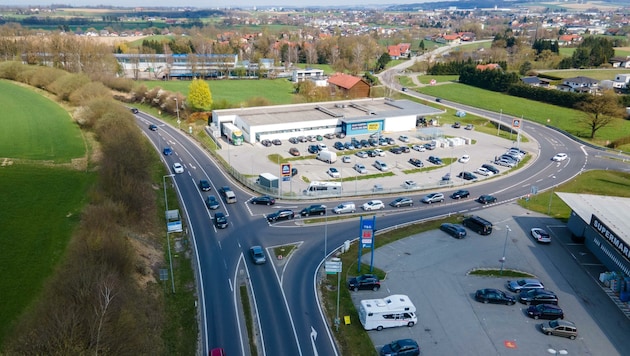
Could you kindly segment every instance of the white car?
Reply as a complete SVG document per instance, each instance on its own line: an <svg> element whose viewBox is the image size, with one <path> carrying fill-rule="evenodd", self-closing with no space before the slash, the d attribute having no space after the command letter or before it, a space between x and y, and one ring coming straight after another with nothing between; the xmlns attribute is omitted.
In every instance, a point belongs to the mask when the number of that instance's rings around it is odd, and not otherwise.
<svg viewBox="0 0 630 356"><path fill-rule="evenodd" d="M413 144L412 149L418 151L418 152L422 152L426 151L426 148L424 146L420 145L414 145Z"/></svg>
<svg viewBox="0 0 630 356"><path fill-rule="evenodd" d="M462 163L466 163L470 160L470 156L468 155L463 155L460 159L459 157L459 162Z"/></svg>
<svg viewBox="0 0 630 356"><path fill-rule="evenodd" d="M364 151L359 151L355 153L356 156L362 158L366 158L368 157L368 153Z"/></svg>
<svg viewBox="0 0 630 356"><path fill-rule="evenodd" d="M358 173L365 174L367 173L367 171L366 167L362 164L356 164L355 163L354 168Z"/></svg>
<svg viewBox="0 0 630 356"><path fill-rule="evenodd" d="M551 242L551 238L549 234L544 229L540 228L532 228L531 230L531 234L532 236L537 242L542 243L549 243Z"/></svg>
<svg viewBox="0 0 630 356"><path fill-rule="evenodd" d="M355 211L355 204L351 202L346 202L348 203L343 203L332 209L335 214L350 213L354 213Z"/></svg>
<svg viewBox="0 0 630 356"><path fill-rule="evenodd" d="M410 141L409 140L408 136L404 135L400 135L398 139L401 141L406 143Z"/></svg>
<svg viewBox="0 0 630 356"><path fill-rule="evenodd" d="M481 175L486 176L490 176L494 174L493 172L483 167L480 167L476 172Z"/></svg>
<svg viewBox="0 0 630 356"><path fill-rule="evenodd" d="M417 188L417 183L415 181L411 180L406 180L405 182L404 180L403 186L404 188L409 189Z"/></svg>
<svg viewBox="0 0 630 356"><path fill-rule="evenodd" d="M330 167L327 172L327 174L331 176L333 178L340 178L341 176L340 171L333 167Z"/></svg>
<svg viewBox="0 0 630 356"><path fill-rule="evenodd" d="M381 156L385 156L385 152L381 149L377 148L378 149L374 149L374 152L377 154L375 155Z"/></svg>
<svg viewBox="0 0 630 356"><path fill-rule="evenodd" d="M184 168L181 163L174 163L173 165L173 169L174 173L179 174L184 173Z"/></svg>
<svg viewBox="0 0 630 356"><path fill-rule="evenodd" d="M557 162L566 160L568 157L569 156L565 153L557 153L552 159L553 161L557 161Z"/></svg>
<svg viewBox="0 0 630 356"><path fill-rule="evenodd" d="M344 163L350 163L351 161L351 157L349 156L343 156L342 161Z"/></svg>
<svg viewBox="0 0 630 356"><path fill-rule="evenodd" d="M316 146L318 147L320 151L327 150L328 150L328 148L326 144L321 143Z"/></svg>
<svg viewBox="0 0 630 356"><path fill-rule="evenodd" d="M381 200L373 200L367 202L362 205L362 209L365 211L369 211L376 210L384 209L385 206Z"/></svg>

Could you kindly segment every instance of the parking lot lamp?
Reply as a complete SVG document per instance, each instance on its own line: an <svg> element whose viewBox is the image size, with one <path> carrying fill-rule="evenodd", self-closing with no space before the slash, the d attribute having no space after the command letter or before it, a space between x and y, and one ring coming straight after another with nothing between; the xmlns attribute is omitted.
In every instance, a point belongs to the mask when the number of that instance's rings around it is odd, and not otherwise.
<svg viewBox="0 0 630 356"><path fill-rule="evenodd" d="M502 109L500 109L500 114L499 121L497 127L497 136L499 136L500 130L502 119Z"/></svg>
<svg viewBox="0 0 630 356"><path fill-rule="evenodd" d="M509 233L511 230L507 224L506 227L506 233L503 252L501 259L499 260L501 264L500 274L501 276L504 268L504 264L506 259L505 254L506 256L506 249Z"/></svg>
<svg viewBox="0 0 630 356"><path fill-rule="evenodd" d="M176 96L174 99L176 102L176 111L177 117L178 129L180 129L180 123L181 123L179 115L179 108L178 99Z"/></svg>

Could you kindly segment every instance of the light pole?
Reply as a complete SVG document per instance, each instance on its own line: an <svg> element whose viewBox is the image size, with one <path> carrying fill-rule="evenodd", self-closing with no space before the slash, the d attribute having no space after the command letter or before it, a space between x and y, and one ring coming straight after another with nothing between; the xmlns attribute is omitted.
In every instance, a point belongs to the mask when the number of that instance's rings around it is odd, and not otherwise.
<svg viewBox="0 0 630 356"><path fill-rule="evenodd" d="M172 292L175 293L174 277L172 259L169 234L168 227L167 225L167 231L166 233L168 250L169 260L171 278L172 286ZM169 175L164 175L163 178L163 184L165 200L165 218L167 218L166 213L168 211L168 207L167 194L165 180L166 177L174 177L174 173Z"/></svg>
<svg viewBox="0 0 630 356"><path fill-rule="evenodd" d="M178 129L180 129L180 123L181 123L179 115L179 108L178 99L176 96L174 99L176 102L176 109L177 117Z"/></svg>
<svg viewBox="0 0 630 356"><path fill-rule="evenodd" d="M548 207L548 211L547 215L550 215L551 213L551 209L553 194L554 196L555 185L552 185L552 188L549 201ZM556 175L552 176L552 180L553 179L557 178L554 176Z"/></svg>
<svg viewBox="0 0 630 356"><path fill-rule="evenodd" d="M504 268L504 264L506 259L505 254L506 256L506 249L509 233L511 230L507 224L506 227L506 233L504 245L503 254L500 260L499 260L501 264L500 274L501 276Z"/></svg>
<svg viewBox="0 0 630 356"><path fill-rule="evenodd" d="M499 136L500 128L502 120L502 109L500 109L500 115L499 122L497 128L497 136Z"/></svg>

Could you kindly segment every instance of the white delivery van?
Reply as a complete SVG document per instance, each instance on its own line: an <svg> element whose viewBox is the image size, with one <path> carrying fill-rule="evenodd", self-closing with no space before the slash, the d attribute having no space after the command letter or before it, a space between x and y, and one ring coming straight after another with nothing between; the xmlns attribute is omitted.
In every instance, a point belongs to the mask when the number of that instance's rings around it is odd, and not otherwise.
<svg viewBox="0 0 630 356"><path fill-rule="evenodd" d="M416 308L407 295L392 295L382 299L360 300L359 318L365 330L381 330L384 328L403 326L411 327L417 323Z"/></svg>
<svg viewBox="0 0 630 356"><path fill-rule="evenodd" d="M336 162L337 158L337 157L336 153L331 151L325 150L321 151L319 151L316 157L317 159L327 163L333 164L332 163Z"/></svg>

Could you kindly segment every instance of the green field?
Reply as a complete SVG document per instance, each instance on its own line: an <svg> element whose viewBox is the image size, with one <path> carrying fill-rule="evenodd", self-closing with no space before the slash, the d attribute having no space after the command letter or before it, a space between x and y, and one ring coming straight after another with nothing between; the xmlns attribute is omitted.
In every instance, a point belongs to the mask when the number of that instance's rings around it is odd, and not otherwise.
<svg viewBox="0 0 630 356"><path fill-rule="evenodd" d="M419 88L418 91L427 94L460 103L497 112L502 112L506 116L520 117L543 124L548 124L562 129L579 137L584 137L589 132L586 128L576 125L576 118L585 114L576 110L556 106L485 90L457 83L451 83L444 85L430 86ZM630 120L620 120L616 123L601 129L596 133L595 143L605 144L607 140L612 140L630 135Z"/></svg>
<svg viewBox="0 0 630 356"><path fill-rule="evenodd" d="M16 159L39 160L49 160L59 163L66 163L75 158L81 158L85 156L86 150L80 129L72 120L66 111L56 103L30 89L19 86L8 81L0 80L0 105L3 109L3 113L0 119L0 158L6 157Z"/></svg>
<svg viewBox="0 0 630 356"><path fill-rule="evenodd" d="M220 80L206 81L210 88L213 100L215 102L224 100L231 104L237 105L240 103L244 103L249 99L257 97L262 97L267 99L274 105L289 104L293 103L294 93L293 83L286 79L265 80ZM191 81L183 81L173 80L171 81L143 81L138 82L145 85L149 88L160 87L168 91L181 93L187 97Z"/></svg>
<svg viewBox="0 0 630 356"><path fill-rule="evenodd" d="M2 303L0 310L0 346L6 334L12 329L12 324L24 310L38 295L45 281L49 277L64 254L68 242L79 220L89 187L95 183L96 174L50 166L16 164L0 166L0 225L2 229L0 236L0 275L0 292Z"/></svg>
<svg viewBox="0 0 630 356"><path fill-rule="evenodd" d="M630 73L630 69L614 68L616 69L595 69L573 70L561 70L547 71L541 72L545 74L561 78L569 78L581 76L599 80L613 80L617 74L625 74Z"/></svg>

